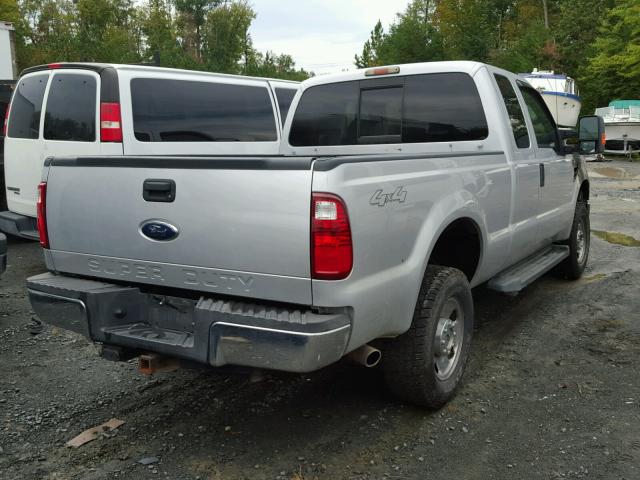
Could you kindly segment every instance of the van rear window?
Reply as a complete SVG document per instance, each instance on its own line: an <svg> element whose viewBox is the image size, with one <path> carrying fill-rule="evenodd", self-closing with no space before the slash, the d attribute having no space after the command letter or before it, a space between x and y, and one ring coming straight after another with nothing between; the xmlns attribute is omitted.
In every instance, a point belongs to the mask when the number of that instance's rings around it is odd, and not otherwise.
<svg viewBox="0 0 640 480"><path fill-rule="evenodd" d="M260 142L277 140L276 122L270 95L266 87L165 79L138 78L131 81L131 86L134 132L137 140L143 142Z"/></svg>
<svg viewBox="0 0 640 480"><path fill-rule="evenodd" d="M94 76L83 74L58 73L54 76L51 82L45 110L44 131L44 138L49 140L87 142L95 142L96 134L96 95L97 83Z"/></svg>
<svg viewBox="0 0 640 480"><path fill-rule="evenodd" d="M39 129L43 99L46 86L49 75L47 74L36 75L21 79L14 94L11 107L8 129L8 137L16 138L35 139L39 138Z"/></svg>
<svg viewBox="0 0 640 480"><path fill-rule="evenodd" d="M402 143L419 143L482 140L488 136L488 126L478 91L472 78L466 73L436 73L395 78L386 85L378 80L367 80L327 84L309 88L302 96L294 116L289 141L292 146L315 146Z"/></svg>

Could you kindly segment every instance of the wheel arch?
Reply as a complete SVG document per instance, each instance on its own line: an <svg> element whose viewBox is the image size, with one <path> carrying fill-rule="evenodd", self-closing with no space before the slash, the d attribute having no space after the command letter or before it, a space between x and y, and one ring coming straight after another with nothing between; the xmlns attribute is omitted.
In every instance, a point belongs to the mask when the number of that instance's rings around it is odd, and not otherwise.
<svg viewBox="0 0 640 480"><path fill-rule="evenodd" d="M471 283L479 269L481 263L484 243L482 230L478 222L470 216L459 216L449 220L438 233L434 242L429 252L425 266L425 270L428 265L438 265L456 268L462 271Z"/></svg>

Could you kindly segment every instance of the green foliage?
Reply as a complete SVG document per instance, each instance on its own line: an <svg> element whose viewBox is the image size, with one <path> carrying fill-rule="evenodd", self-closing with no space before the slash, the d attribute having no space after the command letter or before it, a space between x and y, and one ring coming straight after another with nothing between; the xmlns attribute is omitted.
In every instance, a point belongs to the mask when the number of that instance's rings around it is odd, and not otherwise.
<svg viewBox="0 0 640 480"><path fill-rule="evenodd" d="M204 70L228 73L246 73L291 79L308 79L309 73L297 69L290 55L262 54L253 48L248 30L256 14L246 0L145 0L143 4L137 0L0 0L0 19L13 22L16 28L16 45L19 68L60 61L88 61L122 63L156 63L168 67Z"/></svg>
<svg viewBox="0 0 640 480"><path fill-rule="evenodd" d="M246 1L241 1L230 3L209 11L204 28L205 53L203 57L203 62L209 70L232 73L239 73L240 69L239 61L245 53L248 41L248 29L256 15Z"/></svg>
<svg viewBox="0 0 640 480"><path fill-rule="evenodd" d="M584 97L583 112L589 113L597 106L606 105L613 98L640 98L640 3L636 0L413 0L404 12L400 13L386 32L379 21L364 45L361 55L355 56L355 65L361 68L377 65L442 60L473 60L490 63L514 72L530 72L534 68L564 72L577 79Z"/></svg>
<svg viewBox="0 0 640 480"><path fill-rule="evenodd" d="M365 42L361 56L355 55L355 65L359 68L364 68L383 64L379 57L382 53L381 50L385 36L383 27L381 21L378 21L370 35L370 39Z"/></svg>
<svg viewBox="0 0 640 480"><path fill-rule="evenodd" d="M611 100L617 98L635 99L640 97L640 3L636 0L619 0L613 8L606 15L593 44L593 54L589 60L584 72L583 80L588 94L587 100L592 104L600 106L605 105Z"/></svg>
<svg viewBox="0 0 640 480"><path fill-rule="evenodd" d="M443 59L443 52L442 37L434 21L434 15L436 2L432 0L413 0L404 12L397 15L397 20L389 27L389 32L385 33L380 20L376 25L369 39L365 44L361 55L355 57L355 63L359 68L395 63L407 63L439 60Z"/></svg>

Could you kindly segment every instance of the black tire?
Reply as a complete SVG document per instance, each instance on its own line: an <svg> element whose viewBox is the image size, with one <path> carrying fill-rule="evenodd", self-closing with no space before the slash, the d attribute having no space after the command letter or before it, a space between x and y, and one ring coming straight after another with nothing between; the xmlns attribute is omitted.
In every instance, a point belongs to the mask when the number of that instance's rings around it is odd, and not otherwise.
<svg viewBox="0 0 640 480"><path fill-rule="evenodd" d="M401 398L411 403L436 409L441 407L453 397L460 382L468 359L473 327L473 301L470 287L466 276L456 268L429 265L426 270L415 309L412 324L409 330L386 345L382 358L382 364L385 381L391 391ZM449 310L455 302L460 308L463 318L459 325L454 322L460 321L459 314L453 315L458 317L452 323L463 331L457 360L451 362L450 370L446 378L442 378L447 371L438 372L437 350L435 343L437 330L444 322L439 320L445 308ZM439 355L438 359L446 361L444 357ZM441 339L447 336L441 335Z"/></svg>
<svg viewBox="0 0 640 480"><path fill-rule="evenodd" d="M571 233L569 239L562 243L569 246L570 252L568 257L556 267L554 273L560 277L572 280L579 279L582 275L587 264L588 260L590 244L590 228L589 209L587 203L579 199L576 205ZM580 250L579 245L581 241L579 236L582 236L584 253L580 256ZM580 232L582 227L582 234Z"/></svg>

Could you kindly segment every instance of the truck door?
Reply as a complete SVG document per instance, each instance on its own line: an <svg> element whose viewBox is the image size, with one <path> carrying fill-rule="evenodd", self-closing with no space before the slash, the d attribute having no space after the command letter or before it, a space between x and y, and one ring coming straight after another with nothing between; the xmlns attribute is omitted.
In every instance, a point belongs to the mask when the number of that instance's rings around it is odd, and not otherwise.
<svg viewBox="0 0 640 480"><path fill-rule="evenodd" d="M46 94L44 115L43 132L45 157L70 155L79 156L100 154L100 138L98 126L99 101L98 90L100 79L97 73L86 70L69 70L65 69L54 71Z"/></svg>
<svg viewBox="0 0 640 480"><path fill-rule="evenodd" d="M567 222L570 222L572 210L571 205L572 200L573 166L572 158L559 153L561 147L556 125L544 101L538 92L523 82L518 82L534 130L536 141L536 156L538 163L540 179L540 195L538 219L538 243L544 245L560 239L556 237L561 231L566 230Z"/></svg>
<svg viewBox="0 0 640 480"><path fill-rule="evenodd" d="M523 113L522 100L518 98L513 82L505 76L496 73L494 76L503 99L513 136L511 152L513 164L513 173L515 180L511 223L512 229L512 245L507 264L512 264L524 258L537 250L539 246L537 239L537 217L539 209L539 167L529 129Z"/></svg>

